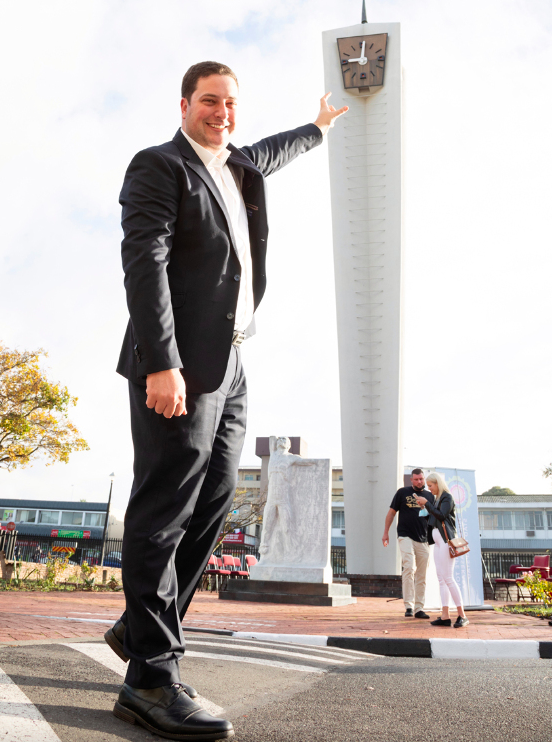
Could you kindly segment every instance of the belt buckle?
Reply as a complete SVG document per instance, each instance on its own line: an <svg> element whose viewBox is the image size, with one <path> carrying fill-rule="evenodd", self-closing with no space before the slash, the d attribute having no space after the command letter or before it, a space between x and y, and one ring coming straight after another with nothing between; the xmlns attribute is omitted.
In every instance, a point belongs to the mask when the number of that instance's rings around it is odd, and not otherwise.
<svg viewBox="0 0 552 742"><path fill-rule="evenodd" d="M238 346L242 344L245 339L245 333L243 332L238 331L234 331L233 336L232 345Z"/></svg>

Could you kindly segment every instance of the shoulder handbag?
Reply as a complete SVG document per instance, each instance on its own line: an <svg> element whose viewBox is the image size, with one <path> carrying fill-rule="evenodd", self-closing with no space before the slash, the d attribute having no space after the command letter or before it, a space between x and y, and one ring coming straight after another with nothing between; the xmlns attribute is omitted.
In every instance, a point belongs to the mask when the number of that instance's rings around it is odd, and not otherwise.
<svg viewBox="0 0 552 742"><path fill-rule="evenodd" d="M442 524L444 533L446 537L447 542L449 546L449 551L451 558L455 558L463 555L469 552L470 550L469 546L467 541L463 538L458 537L453 539L449 539L445 523L443 520Z"/></svg>

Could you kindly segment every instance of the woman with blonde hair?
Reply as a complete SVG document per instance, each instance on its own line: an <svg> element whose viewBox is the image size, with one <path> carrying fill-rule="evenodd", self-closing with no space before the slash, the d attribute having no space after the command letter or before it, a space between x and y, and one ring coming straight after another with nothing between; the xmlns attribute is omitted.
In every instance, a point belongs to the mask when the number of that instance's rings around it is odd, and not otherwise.
<svg viewBox="0 0 552 742"><path fill-rule="evenodd" d="M428 525L428 542L435 545L434 558L439 584L442 607L442 616L430 624L440 626L451 626L452 622L449 615L449 593L457 607L458 615L453 627L458 628L466 626L469 622L464 612L460 590L453 576L454 561L449 552L448 539L456 538L455 509L454 500L442 476L436 472L431 472L426 479L427 486L436 499L433 504L422 496L416 498L419 505L427 510L429 514Z"/></svg>

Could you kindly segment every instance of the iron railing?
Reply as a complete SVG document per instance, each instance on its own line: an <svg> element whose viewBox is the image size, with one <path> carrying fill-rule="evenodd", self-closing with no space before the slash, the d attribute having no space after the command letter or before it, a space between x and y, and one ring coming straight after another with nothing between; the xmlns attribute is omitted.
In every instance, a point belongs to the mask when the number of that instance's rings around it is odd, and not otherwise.
<svg viewBox="0 0 552 742"><path fill-rule="evenodd" d="M49 553L63 557L63 552L52 552L53 546L64 547L71 547L75 549L68 559L70 563L81 565L85 561L92 565L99 565L101 560L102 544L102 539L81 539L61 538L30 534L19 534L13 552L13 558L27 562L46 563ZM105 547L104 567L121 567L122 539L107 539Z"/></svg>
<svg viewBox="0 0 552 742"><path fill-rule="evenodd" d="M510 577L509 572L510 566L515 565L520 565L527 568L533 564L535 556L540 555L529 552L483 552L482 557L488 573L491 579ZM541 554L545 554L550 552L542 551ZM484 576L486 579L486 574L484 569Z"/></svg>
<svg viewBox="0 0 552 742"><path fill-rule="evenodd" d="M0 551L3 551L5 556L6 561L12 561L14 558L14 553L16 545L18 533L17 531L0 531Z"/></svg>
<svg viewBox="0 0 552 742"><path fill-rule="evenodd" d="M346 574L347 569L346 560L346 547L342 546L331 546L331 562L333 570L334 575Z"/></svg>

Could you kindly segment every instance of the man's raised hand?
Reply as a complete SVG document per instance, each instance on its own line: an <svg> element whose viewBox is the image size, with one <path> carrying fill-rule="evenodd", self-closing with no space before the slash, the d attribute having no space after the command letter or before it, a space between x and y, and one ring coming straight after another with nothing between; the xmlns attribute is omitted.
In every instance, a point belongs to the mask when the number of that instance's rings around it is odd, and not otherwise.
<svg viewBox="0 0 552 742"><path fill-rule="evenodd" d="M146 404L148 408L155 409L155 413L162 414L167 418L187 414L185 403L185 382L179 369L171 369L147 375L147 399Z"/></svg>
<svg viewBox="0 0 552 742"><path fill-rule="evenodd" d="M338 110L337 110L332 106L328 104L328 99L331 95L331 91L322 97L320 101L320 111L317 118L314 123L319 127L323 135L327 134L328 129L332 127L336 119L348 111L348 106L345 106Z"/></svg>

